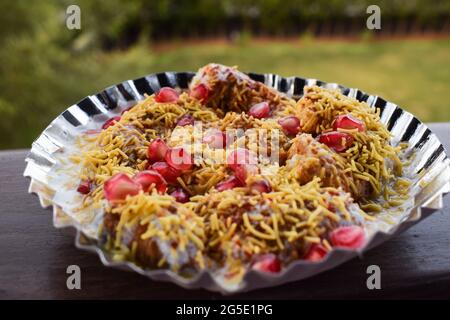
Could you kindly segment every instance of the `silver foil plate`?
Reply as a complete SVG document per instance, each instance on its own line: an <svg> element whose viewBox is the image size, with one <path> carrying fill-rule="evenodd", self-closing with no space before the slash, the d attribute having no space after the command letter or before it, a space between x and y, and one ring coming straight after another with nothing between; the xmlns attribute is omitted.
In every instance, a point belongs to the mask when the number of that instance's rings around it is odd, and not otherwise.
<svg viewBox="0 0 450 320"><path fill-rule="evenodd" d="M61 182L55 171L64 157L64 151L74 148L76 137L86 130L100 128L104 122L144 98L145 94L152 94L165 86L187 89L189 82L195 74L191 72L166 72L149 75L135 80L129 80L110 87L94 95L89 96L67 109L50 124L34 142L30 152L25 160L27 165L23 176L31 178L29 192L37 194L42 208L53 208L53 223L56 228L73 227L77 230L75 244L78 248L97 253L104 265L137 272L154 280L170 281L186 288L202 288L227 294L278 285L307 278L335 267L390 239L443 207L442 200L444 195L450 192L450 161L445 152L443 145L427 126L411 114L403 110L398 106L377 96L367 94L359 90L317 80L298 77L284 78L278 75L249 73L250 77L297 99L302 96L304 85L316 85L339 90L346 95L367 103L371 107L379 109L381 120L393 135L391 143L409 142L409 151L417 154L408 169L413 182L410 205L400 216L398 223L386 229L374 232L370 237L367 244L361 251L357 251L335 248L321 262L297 261L293 262L277 274L270 274L249 270L240 283L233 285L226 284L210 271L206 270L191 278L185 278L169 270L154 270L144 269L130 262L114 260L110 253L102 249L95 235L97 223L84 223L62 202L59 189Z"/></svg>

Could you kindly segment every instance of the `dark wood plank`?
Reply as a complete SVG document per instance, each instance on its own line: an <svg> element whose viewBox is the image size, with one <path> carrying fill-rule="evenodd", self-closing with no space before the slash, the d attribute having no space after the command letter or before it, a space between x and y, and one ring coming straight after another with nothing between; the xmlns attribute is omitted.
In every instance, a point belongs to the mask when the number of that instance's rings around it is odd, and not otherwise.
<svg viewBox="0 0 450 320"><path fill-rule="evenodd" d="M51 211L40 208L37 197L27 194L28 180L21 176L25 166L24 160L27 150L0 152L0 298L15 299L77 299L101 298L148 299L221 299L222 295L202 290L185 290L171 283L155 282L133 273L104 267L96 255L77 250L73 244L73 230L69 229L59 230L52 227ZM355 259L335 269L305 280L277 287L232 296L232 298L277 299L348 298L450 298L450 255L449 251L450 235L450 196L445 198L445 208L391 241L369 252L361 259ZM72 264L78 264L82 271L82 290L71 290L66 289L66 267ZM366 288L366 267L373 264L379 265L382 273L382 289L373 291ZM430 126L450 151L450 124L434 124Z"/></svg>

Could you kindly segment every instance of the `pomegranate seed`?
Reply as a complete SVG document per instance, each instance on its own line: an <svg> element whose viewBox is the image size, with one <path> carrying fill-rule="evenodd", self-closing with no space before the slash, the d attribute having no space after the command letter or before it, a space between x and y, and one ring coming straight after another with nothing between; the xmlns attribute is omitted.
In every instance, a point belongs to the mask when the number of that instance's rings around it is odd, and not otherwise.
<svg viewBox="0 0 450 320"><path fill-rule="evenodd" d="M259 171L258 167L256 165L248 164L238 164L233 168L236 178L244 185L245 185L247 177L253 175L257 174Z"/></svg>
<svg viewBox="0 0 450 320"><path fill-rule="evenodd" d="M269 116L270 110L269 103L264 101L256 104L251 107L248 112L249 115L257 119L267 118Z"/></svg>
<svg viewBox="0 0 450 320"><path fill-rule="evenodd" d="M123 200L129 195L132 196L138 194L142 189L141 185L133 180L124 173L118 173L112 177L104 183L104 191L105 197L108 201L113 202Z"/></svg>
<svg viewBox="0 0 450 320"><path fill-rule="evenodd" d="M207 99L209 95L209 91L205 84L199 84L190 91L190 96L202 102L205 102Z"/></svg>
<svg viewBox="0 0 450 320"><path fill-rule="evenodd" d="M176 125L179 126L183 126L192 125L194 124L194 120L193 116L192 116L188 114L184 115L178 120Z"/></svg>
<svg viewBox="0 0 450 320"><path fill-rule="evenodd" d="M354 225L348 226L339 227L330 233L330 239L333 245L337 247L341 247L353 249L358 249L364 246L365 242L365 233L362 227Z"/></svg>
<svg viewBox="0 0 450 320"><path fill-rule="evenodd" d="M166 144L161 138L157 138L152 141L149 146L147 150L147 156L148 160L152 163L159 161L164 160L166 154L169 148Z"/></svg>
<svg viewBox="0 0 450 320"><path fill-rule="evenodd" d="M151 170L146 170L138 173L134 176L133 180L137 183L141 185L144 192L148 192L152 186L153 185L159 193L163 193L165 192L167 188L167 184L165 180L157 171Z"/></svg>
<svg viewBox="0 0 450 320"><path fill-rule="evenodd" d="M250 188L253 190L257 191L259 193L268 193L272 191L272 189L268 181L264 179L259 181L258 181L251 184Z"/></svg>
<svg viewBox="0 0 450 320"><path fill-rule="evenodd" d="M78 192L85 195L89 193L91 188L91 184L89 180L82 180L79 185L77 189Z"/></svg>
<svg viewBox="0 0 450 320"><path fill-rule="evenodd" d="M279 120L278 122L282 128L283 132L288 135L296 135L300 130L300 120L295 116L289 116Z"/></svg>
<svg viewBox="0 0 450 320"><path fill-rule="evenodd" d="M159 90L155 97L155 101L159 103L170 103L178 101L179 95L175 89L168 87L164 87Z"/></svg>
<svg viewBox="0 0 450 320"><path fill-rule="evenodd" d="M114 117L109 119L102 125L102 129L106 129L111 126L115 124L117 122L121 120L121 117L120 116L116 116Z"/></svg>
<svg viewBox="0 0 450 320"><path fill-rule="evenodd" d="M253 165L257 164L257 158L255 154L249 150L245 148L239 148L231 152L227 158L227 163L229 167L233 170L240 164L253 164Z"/></svg>
<svg viewBox="0 0 450 320"><path fill-rule="evenodd" d="M121 112L121 116L122 115L127 112L131 110L134 106L130 106L132 107L129 107L125 109Z"/></svg>
<svg viewBox="0 0 450 320"><path fill-rule="evenodd" d="M281 270L281 263L277 256L271 253L267 253L269 254L263 254L256 258L252 265L252 268L263 272L276 273L280 272Z"/></svg>
<svg viewBox="0 0 450 320"><path fill-rule="evenodd" d="M188 195L183 189L179 188L179 189L174 190L170 195L174 197L175 198L177 202L184 203L188 202L189 201L189 197Z"/></svg>
<svg viewBox="0 0 450 320"><path fill-rule="evenodd" d="M183 171L187 171L191 169L193 165L193 160L191 155L183 148L175 148L168 150L165 156L165 159L168 164L172 167L178 170Z"/></svg>
<svg viewBox="0 0 450 320"><path fill-rule="evenodd" d="M218 130L211 133L208 133L203 139L203 143L208 144L211 148L216 149L222 149L226 148L227 142L227 135L220 131Z"/></svg>
<svg viewBox="0 0 450 320"><path fill-rule="evenodd" d="M343 132L331 131L333 132L329 132L322 134L318 137L318 141L326 145L337 152L342 152L346 150L353 144L354 138L349 134Z"/></svg>
<svg viewBox="0 0 450 320"><path fill-rule="evenodd" d="M328 252L328 251L325 247L320 244L313 244L310 248L307 254L305 255L304 259L310 261L316 262L321 260L325 257Z"/></svg>
<svg viewBox="0 0 450 320"><path fill-rule="evenodd" d="M237 165L234 169L235 177L244 185L245 185L247 177L247 174L246 165Z"/></svg>
<svg viewBox="0 0 450 320"><path fill-rule="evenodd" d="M167 182L171 183L175 183L177 182L177 178L181 175L180 171L168 165L167 162L155 162L151 167L151 169L156 171L163 176L163 177Z"/></svg>
<svg viewBox="0 0 450 320"><path fill-rule="evenodd" d="M235 176L231 176L225 180L224 181L219 183L215 186L216 190L217 190L220 192L238 187L242 186L242 184L239 179L238 180Z"/></svg>
<svg viewBox="0 0 450 320"><path fill-rule="evenodd" d="M333 126L334 130L338 130L338 128L345 129L358 129L359 132L364 132L366 128L364 122L356 118L349 114L345 115L342 115L338 116L334 122Z"/></svg>

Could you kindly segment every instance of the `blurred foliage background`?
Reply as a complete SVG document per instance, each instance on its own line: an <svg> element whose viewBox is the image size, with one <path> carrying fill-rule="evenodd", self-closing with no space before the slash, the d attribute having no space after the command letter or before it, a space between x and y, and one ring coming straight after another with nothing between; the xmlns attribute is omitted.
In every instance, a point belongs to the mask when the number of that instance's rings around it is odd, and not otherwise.
<svg viewBox="0 0 450 320"><path fill-rule="evenodd" d="M450 1L400 0L381 1L307 0L176 0L147 1L141 0L118 1L82 0L55 0L39 1L18 0L0 2L1 21L0 40L0 149L28 147L37 136L59 113L85 96L115 83L154 72L173 70L194 70L211 61L238 66L245 71L278 73L285 76L298 75L339 83L379 95L400 105L414 113L424 121L450 121L450 105L448 101L450 78ZM380 5L382 17L382 29L377 31L366 30L366 7L371 4ZM81 30L69 30L66 26L66 7L76 3L81 9Z"/></svg>

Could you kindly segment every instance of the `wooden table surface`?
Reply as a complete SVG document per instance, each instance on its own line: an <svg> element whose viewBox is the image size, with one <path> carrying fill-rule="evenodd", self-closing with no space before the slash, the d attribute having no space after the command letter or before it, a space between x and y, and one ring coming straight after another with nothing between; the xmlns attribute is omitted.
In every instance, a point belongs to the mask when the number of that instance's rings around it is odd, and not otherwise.
<svg viewBox="0 0 450 320"><path fill-rule="evenodd" d="M96 299L100 298L127 299L221 299L222 295L204 290L187 290L170 283L156 282L134 273L117 270L103 266L96 255L75 249L72 229L55 229L52 225L51 211L42 209L36 196L27 194L29 180L23 177L24 159L28 150L0 151L0 299ZM399 236L365 254L362 259L357 258L342 265L335 269L305 280L276 287L231 296L225 298L280 299L351 298L450 298L450 195L445 198L445 207L428 218ZM81 290L68 290L66 286L66 267L74 264L81 267ZM368 265L378 265L381 269L381 290L368 290L366 284ZM437 134L445 145L446 149L450 151L450 124L431 124L430 128Z"/></svg>

